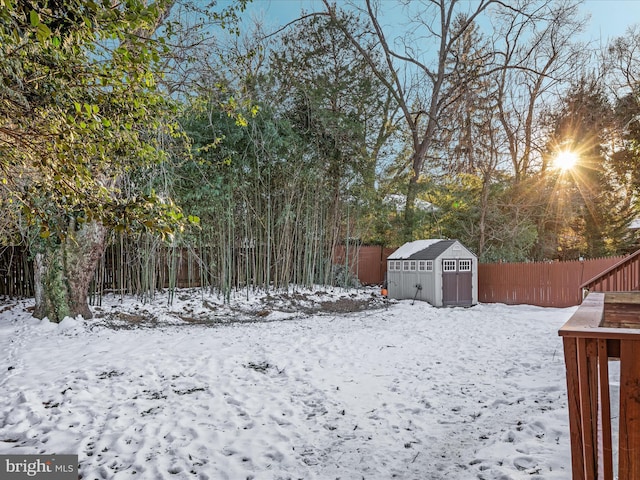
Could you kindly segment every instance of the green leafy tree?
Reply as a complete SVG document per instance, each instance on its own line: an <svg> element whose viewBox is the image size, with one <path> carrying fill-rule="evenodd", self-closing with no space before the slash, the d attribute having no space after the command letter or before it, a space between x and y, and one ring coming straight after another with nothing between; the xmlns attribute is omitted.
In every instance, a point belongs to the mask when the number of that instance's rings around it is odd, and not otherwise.
<svg viewBox="0 0 640 480"><path fill-rule="evenodd" d="M278 288L293 284L332 283L332 247L343 237L361 235L360 213L366 209L375 196L376 165L394 128L385 121L390 106L376 80L363 73L365 65L338 28L326 16L299 20L294 28L281 35L266 36L259 31L247 37L233 38L226 55L210 57L200 70L199 85L180 123L193 141L193 159L176 166L176 199L184 209L199 216L201 225L198 238L203 264L212 285L227 293L233 288ZM240 112L241 116L228 116L231 103Z"/></svg>
<svg viewBox="0 0 640 480"><path fill-rule="evenodd" d="M502 177L488 186L476 175L463 173L445 177L433 185L431 198L437 208L434 214L435 220L425 232L425 236L458 239L471 248L483 262L506 261L512 262L530 260L531 251L537 238L536 224L531 221L531 217L524 209L520 208L521 201L513 201L518 197L508 177ZM489 191L486 203L481 200L487 187ZM479 232L482 225L485 229L482 236Z"/></svg>
<svg viewBox="0 0 640 480"><path fill-rule="evenodd" d="M36 263L36 316L58 321L68 315L92 316L87 304L88 286L97 262L102 255L109 230L151 229L168 235L180 228L181 214L169 199L160 197L151 190L126 196L119 185L124 175L137 167L164 160L164 154L159 142L173 135L165 113L174 109L157 87L158 66L165 48L162 38L152 36L169 12L173 2L162 1L151 4L136 0L115 6L101 3L69 0L61 2L11 1L0 10L0 48L3 61L0 66L0 170L3 207L20 207L19 219L26 228L23 232Z"/></svg>
<svg viewBox="0 0 640 480"><path fill-rule="evenodd" d="M330 194L320 180L322 172L316 163L304 155L303 141L289 121L268 104L254 105L243 114L245 126L240 128L224 109L222 98L212 91L193 100L192 105L182 121L184 128L193 139L193 159L180 165L177 169L176 195L181 205L200 217L201 229L196 240L200 246L202 262L211 286L220 289L226 296L234 288L283 288L293 283L306 285L325 281L327 252L323 241Z"/></svg>

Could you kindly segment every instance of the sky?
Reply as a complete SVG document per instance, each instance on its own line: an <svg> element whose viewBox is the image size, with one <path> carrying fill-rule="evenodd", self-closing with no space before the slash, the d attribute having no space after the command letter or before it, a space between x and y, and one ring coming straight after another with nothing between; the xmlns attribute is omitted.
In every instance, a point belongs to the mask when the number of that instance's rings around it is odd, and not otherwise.
<svg viewBox="0 0 640 480"><path fill-rule="evenodd" d="M585 0L581 8L584 13L592 15L585 33L585 40L589 40L606 45L608 39L623 35L629 26L640 23L640 0ZM309 11L322 8L322 2L318 0L254 0L249 5L246 13L250 15L263 16L267 24L279 25L295 19L302 9ZM393 0L382 0L387 3ZM338 4L342 3L338 0Z"/></svg>
<svg viewBox="0 0 640 480"><path fill-rule="evenodd" d="M640 24L640 0L586 0L582 8L587 13L592 14L588 31L591 37L595 40L601 39L605 45L607 38L623 36L628 27L635 24Z"/></svg>

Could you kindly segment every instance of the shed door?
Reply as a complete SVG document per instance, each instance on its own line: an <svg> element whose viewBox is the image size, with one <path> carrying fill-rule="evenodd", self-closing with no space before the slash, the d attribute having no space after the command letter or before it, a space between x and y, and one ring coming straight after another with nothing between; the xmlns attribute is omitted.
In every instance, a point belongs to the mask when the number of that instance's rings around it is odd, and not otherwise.
<svg viewBox="0 0 640 480"><path fill-rule="evenodd" d="M471 259L442 259L442 289L443 287L442 298L443 306L468 306L472 305L472 296L473 274L472 267L473 263Z"/></svg>

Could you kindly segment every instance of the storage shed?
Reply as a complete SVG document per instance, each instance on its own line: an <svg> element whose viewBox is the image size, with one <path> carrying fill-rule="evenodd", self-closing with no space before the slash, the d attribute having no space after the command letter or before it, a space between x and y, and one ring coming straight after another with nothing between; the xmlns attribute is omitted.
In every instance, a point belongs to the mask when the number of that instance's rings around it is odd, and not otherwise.
<svg viewBox="0 0 640 480"><path fill-rule="evenodd" d="M478 270L477 257L457 240L429 239L406 243L390 255L387 260L387 283L388 297L396 299L415 299L425 301L437 307L450 306L472 306L478 303Z"/></svg>

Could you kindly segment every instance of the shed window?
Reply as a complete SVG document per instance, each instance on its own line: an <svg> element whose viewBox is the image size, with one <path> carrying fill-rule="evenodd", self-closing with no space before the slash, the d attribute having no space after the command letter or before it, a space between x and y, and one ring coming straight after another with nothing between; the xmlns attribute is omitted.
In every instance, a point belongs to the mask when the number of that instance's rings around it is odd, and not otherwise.
<svg viewBox="0 0 640 480"><path fill-rule="evenodd" d="M459 260L459 271L464 272L468 272L472 270L472 261L470 260Z"/></svg>
<svg viewBox="0 0 640 480"><path fill-rule="evenodd" d="M409 271L416 271L416 261L414 260L415 261L410 261Z"/></svg>
<svg viewBox="0 0 640 480"><path fill-rule="evenodd" d="M418 271L425 271L426 269L426 261L422 260L421 260L419 261L418 262Z"/></svg>
<svg viewBox="0 0 640 480"><path fill-rule="evenodd" d="M403 264L403 271L409 271L409 261L404 261Z"/></svg>
<svg viewBox="0 0 640 480"><path fill-rule="evenodd" d="M426 263L426 271L433 271L433 260L427 260Z"/></svg>
<svg viewBox="0 0 640 480"><path fill-rule="evenodd" d="M454 260L443 260L443 271L445 272L449 272L456 271L456 261Z"/></svg>
<svg viewBox="0 0 640 480"><path fill-rule="evenodd" d="M390 271L394 271L395 269L395 261L389 261L388 264L388 270Z"/></svg>
<svg viewBox="0 0 640 480"><path fill-rule="evenodd" d="M395 270L400 271L401 269L401 261L396 261L395 264Z"/></svg>

